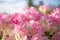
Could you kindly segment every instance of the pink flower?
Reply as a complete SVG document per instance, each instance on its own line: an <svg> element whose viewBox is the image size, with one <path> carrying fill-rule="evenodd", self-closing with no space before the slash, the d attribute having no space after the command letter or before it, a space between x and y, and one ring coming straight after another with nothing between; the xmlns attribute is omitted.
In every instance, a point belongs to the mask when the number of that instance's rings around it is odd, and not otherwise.
<svg viewBox="0 0 60 40"><path fill-rule="evenodd" d="M37 13L37 8L33 7L30 7L29 12L30 13L34 14Z"/></svg>
<svg viewBox="0 0 60 40"><path fill-rule="evenodd" d="M59 14L60 12L60 8L55 8L57 9L54 10L52 11Z"/></svg>
<svg viewBox="0 0 60 40"><path fill-rule="evenodd" d="M36 34L32 36L31 40L38 40L38 34Z"/></svg>
<svg viewBox="0 0 60 40"><path fill-rule="evenodd" d="M35 34L38 30L40 26L40 23L38 21L34 21L32 27L33 34L34 32Z"/></svg>
<svg viewBox="0 0 60 40"><path fill-rule="evenodd" d="M22 32L23 34L27 34L28 32L25 28L20 26L16 24L15 23L13 32Z"/></svg>
<svg viewBox="0 0 60 40"><path fill-rule="evenodd" d="M44 35L43 40L49 40L47 36L45 36Z"/></svg>
<svg viewBox="0 0 60 40"><path fill-rule="evenodd" d="M60 40L60 32L58 32L54 34L51 40Z"/></svg>
<svg viewBox="0 0 60 40"><path fill-rule="evenodd" d="M38 32L38 33L33 35L31 39L32 40L43 40L43 36L42 36L44 33L44 29L42 27Z"/></svg>
<svg viewBox="0 0 60 40"><path fill-rule="evenodd" d="M22 14L21 17L22 20L25 21L29 21L30 19L28 14L28 18L26 15Z"/></svg>

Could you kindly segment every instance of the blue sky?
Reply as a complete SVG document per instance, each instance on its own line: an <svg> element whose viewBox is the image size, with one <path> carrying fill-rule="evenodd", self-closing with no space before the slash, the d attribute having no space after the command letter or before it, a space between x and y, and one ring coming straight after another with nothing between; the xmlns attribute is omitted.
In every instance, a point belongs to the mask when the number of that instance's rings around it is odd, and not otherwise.
<svg viewBox="0 0 60 40"><path fill-rule="evenodd" d="M39 4L39 1L43 1L45 5L53 4L54 5L58 5L60 2L60 0L33 0L35 4Z"/></svg>
<svg viewBox="0 0 60 40"><path fill-rule="evenodd" d="M12 13L16 12L20 12L21 10L21 8L26 7L26 0L0 0L0 12Z"/></svg>
<svg viewBox="0 0 60 40"><path fill-rule="evenodd" d="M5 12L9 13L20 12L23 7L27 7L26 3L27 5L27 0L0 0L0 12ZM43 1L45 5L51 4L56 5L60 3L60 0L41 0L42 1ZM37 0L33 0L33 2L34 4L38 5L40 0Z"/></svg>
<svg viewBox="0 0 60 40"><path fill-rule="evenodd" d="M60 3L60 0L45 0L47 1L43 0L46 5L50 4L57 5Z"/></svg>

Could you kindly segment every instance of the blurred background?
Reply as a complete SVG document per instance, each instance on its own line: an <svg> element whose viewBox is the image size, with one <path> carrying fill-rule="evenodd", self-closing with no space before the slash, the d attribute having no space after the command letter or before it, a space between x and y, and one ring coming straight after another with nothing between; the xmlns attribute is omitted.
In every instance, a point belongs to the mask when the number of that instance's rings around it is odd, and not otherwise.
<svg viewBox="0 0 60 40"><path fill-rule="evenodd" d="M0 0L0 12L5 13L3 14L10 13L20 12L22 8L26 7L30 7L33 6L38 8L39 6L44 5L50 6L51 8L60 7L60 0Z"/></svg>

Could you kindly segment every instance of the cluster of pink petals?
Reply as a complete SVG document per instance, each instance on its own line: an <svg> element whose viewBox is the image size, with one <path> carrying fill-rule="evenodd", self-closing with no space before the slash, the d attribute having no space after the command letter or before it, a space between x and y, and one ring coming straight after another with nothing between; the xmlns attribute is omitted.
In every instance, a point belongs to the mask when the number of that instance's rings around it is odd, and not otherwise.
<svg viewBox="0 0 60 40"><path fill-rule="evenodd" d="M22 12L13 14L1 14L0 12L0 35L2 35L2 40L60 40L60 8L57 8L53 10L54 11L49 14L40 13L37 8L31 7L32 8L27 9L29 8L23 8ZM49 8L47 6L45 7L45 5L43 8ZM51 37L51 35L52 35L52 36Z"/></svg>

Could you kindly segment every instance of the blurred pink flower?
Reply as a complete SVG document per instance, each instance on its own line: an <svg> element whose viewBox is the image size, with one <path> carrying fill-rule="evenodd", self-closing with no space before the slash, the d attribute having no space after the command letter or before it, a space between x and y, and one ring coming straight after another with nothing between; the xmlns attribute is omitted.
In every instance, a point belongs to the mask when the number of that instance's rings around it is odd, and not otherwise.
<svg viewBox="0 0 60 40"><path fill-rule="evenodd" d="M51 40L60 40L60 32L58 32L54 34Z"/></svg>

